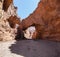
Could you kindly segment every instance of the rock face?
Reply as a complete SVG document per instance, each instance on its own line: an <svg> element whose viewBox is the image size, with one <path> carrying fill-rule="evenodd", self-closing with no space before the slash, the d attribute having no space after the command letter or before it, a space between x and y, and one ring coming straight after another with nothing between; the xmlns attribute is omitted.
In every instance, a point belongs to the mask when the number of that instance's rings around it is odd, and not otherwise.
<svg viewBox="0 0 60 57"><path fill-rule="evenodd" d="M13 3L13 0L4 0L3 5L4 12L5 11L7 11L9 6L10 6L11 3Z"/></svg>
<svg viewBox="0 0 60 57"><path fill-rule="evenodd" d="M53 40L60 41L60 0L41 0L38 5L38 6L34 12L29 16L27 18L23 20L22 21L23 30L24 30L31 26L35 26L36 30L36 34L35 39L38 38L42 39L46 39Z"/></svg>
<svg viewBox="0 0 60 57"><path fill-rule="evenodd" d="M24 37L27 39L32 39L33 37L34 32L35 34L35 27L33 26L28 28L24 31Z"/></svg>
<svg viewBox="0 0 60 57"><path fill-rule="evenodd" d="M20 18L19 18L16 16L11 16L7 19L11 27L14 28L16 27L16 24L18 24L18 26L22 24L21 23Z"/></svg>
<svg viewBox="0 0 60 57"><path fill-rule="evenodd" d="M15 29L17 33L16 34L15 40L16 38L16 40L23 39L24 39L24 33L23 32L21 23L20 18L19 18L16 16L11 16L6 20L8 20L10 27L14 29L15 28L17 29Z"/></svg>
<svg viewBox="0 0 60 57"><path fill-rule="evenodd" d="M8 21L4 19L0 19L0 40L2 41L13 40L14 39L16 34L14 33L16 33L15 30L16 32L15 28L13 29L11 28Z"/></svg>
<svg viewBox="0 0 60 57"><path fill-rule="evenodd" d="M20 23L19 24L20 20L18 19L21 19L17 17L17 13L16 12L17 8L14 6L12 1L14 0L1 0L0 3L1 4L0 7L0 41L4 41L11 40L15 39L15 38L17 34L17 29Z"/></svg>

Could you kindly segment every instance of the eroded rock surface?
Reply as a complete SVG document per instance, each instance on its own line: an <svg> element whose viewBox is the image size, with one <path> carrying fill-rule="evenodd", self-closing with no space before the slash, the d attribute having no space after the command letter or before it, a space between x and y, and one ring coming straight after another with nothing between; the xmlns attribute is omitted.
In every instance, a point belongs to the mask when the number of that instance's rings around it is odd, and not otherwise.
<svg viewBox="0 0 60 57"><path fill-rule="evenodd" d="M1 8L0 8L1 11L0 14L2 14L0 19L0 39L2 41L12 40L15 39L16 35L17 35L17 28L18 28L18 26L20 26L19 24L21 23L19 23L21 21L19 20L20 18L19 19L16 12L17 8L14 6L13 2L12 2L13 0L5 0L4 1L2 0L2 2L0 1L1 3L0 4L2 4L2 5L0 5ZM4 7L4 8L3 7ZM3 8L3 9L2 8ZM5 11L6 10L6 11Z"/></svg>
<svg viewBox="0 0 60 57"><path fill-rule="evenodd" d="M28 28L24 31L24 37L27 39L32 39L35 32L36 31L34 26L32 26Z"/></svg>
<svg viewBox="0 0 60 57"><path fill-rule="evenodd" d="M9 6L10 6L11 3L13 3L13 0L4 0L3 5L4 12L5 11L7 11Z"/></svg>
<svg viewBox="0 0 60 57"><path fill-rule="evenodd" d="M31 26L35 26L36 30L36 37L34 38L46 39L53 40L60 41L60 0L41 0L38 5L38 6L34 12L29 16L27 18L23 20L22 21L23 30L24 30L29 27Z"/></svg>

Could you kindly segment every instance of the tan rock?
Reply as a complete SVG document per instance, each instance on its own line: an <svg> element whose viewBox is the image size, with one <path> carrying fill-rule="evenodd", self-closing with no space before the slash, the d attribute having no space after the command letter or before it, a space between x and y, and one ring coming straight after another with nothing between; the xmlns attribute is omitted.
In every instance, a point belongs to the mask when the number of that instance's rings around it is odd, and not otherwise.
<svg viewBox="0 0 60 57"><path fill-rule="evenodd" d="M27 39L32 39L34 37L32 37L35 32L35 27L31 27L27 28L24 32L24 37Z"/></svg>
<svg viewBox="0 0 60 57"><path fill-rule="evenodd" d="M13 0L4 0L3 6L0 5L0 6L3 7L3 9L0 9L1 10L0 13L3 13L1 18L0 18L0 41L8 41L8 40L12 40L15 39L16 35L17 35L17 28L19 27L17 25L18 25L18 22L21 22L19 21L20 18L17 17L17 13L16 13L17 8L13 4L12 2ZM14 28L11 27L11 26L14 26ZM6 12L5 10L7 10ZM11 23L13 23L12 25ZM15 24L13 25L13 24Z"/></svg>

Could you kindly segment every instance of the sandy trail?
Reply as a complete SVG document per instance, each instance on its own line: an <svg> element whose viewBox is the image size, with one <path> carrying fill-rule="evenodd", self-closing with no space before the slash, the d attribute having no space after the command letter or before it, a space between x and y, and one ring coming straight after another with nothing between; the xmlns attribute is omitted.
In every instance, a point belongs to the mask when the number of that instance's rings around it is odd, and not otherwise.
<svg viewBox="0 0 60 57"><path fill-rule="evenodd" d="M60 42L55 42L44 40L22 40L18 41L12 40L14 41L1 42L0 43L0 57L60 57Z"/></svg>

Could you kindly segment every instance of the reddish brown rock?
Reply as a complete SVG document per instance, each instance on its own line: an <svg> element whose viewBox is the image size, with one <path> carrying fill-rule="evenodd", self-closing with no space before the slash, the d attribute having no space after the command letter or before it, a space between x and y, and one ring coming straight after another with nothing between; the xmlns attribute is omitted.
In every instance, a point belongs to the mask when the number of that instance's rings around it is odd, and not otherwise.
<svg viewBox="0 0 60 57"><path fill-rule="evenodd" d="M35 36L36 34L35 38L46 39L53 40L60 41L60 0L41 0L38 5L38 6L35 11L31 14L30 13L30 17L29 15L26 19L22 20L22 25L24 30L25 29L31 26L35 26L36 27L36 31Z"/></svg>
<svg viewBox="0 0 60 57"><path fill-rule="evenodd" d="M13 3L13 0L4 0L3 5L4 12L5 10L6 12L11 3Z"/></svg>
<svg viewBox="0 0 60 57"><path fill-rule="evenodd" d="M15 28L16 24L20 25L21 23L20 18L19 18L16 16L12 16L7 19L9 23L12 28Z"/></svg>
<svg viewBox="0 0 60 57"><path fill-rule="evenodd" d="M18 39L24 39L24 36L21 23L20 18L19 18L16 16L11 16L11 17L7 19L11 27L11 28L15 28L17 23L18 26L17 29L17 34L15 38Z"/></svg>

